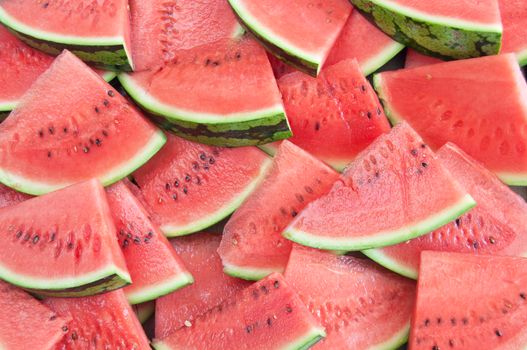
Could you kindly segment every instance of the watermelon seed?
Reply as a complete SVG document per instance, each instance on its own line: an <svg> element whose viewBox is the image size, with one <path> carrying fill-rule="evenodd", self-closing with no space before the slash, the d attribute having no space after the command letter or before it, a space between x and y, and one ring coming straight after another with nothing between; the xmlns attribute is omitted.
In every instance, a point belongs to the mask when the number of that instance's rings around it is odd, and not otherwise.
<svg viewBox="0 0 527 350"><path fill-rule="evenodd" d="M137 236L135 236L133 240L133 241L135 244L139 244L141 243L141 239Z"/></svg>
<svg viewBox="0 0 527 350"><path fill-rule="evenodd" d="M129 243L127 239L124 239L122 245L123 248L126 248L127 247Z"/></svg>
<svg viewBox="0 0 527 350"><path fill-rule="evenodd" d="M188 190L186 186L185 188L184 186L183 191L185 195L188 194Z"/></svg>
<svg viewBox="0 0 527 350"><path fill-rule="evenodd" d="M186 182L190 182L191 180L191 176L188 174L185 175L185 180Z"/></svg>
<svg viewBox="0 0 527 350"><path fill-rule="evenodd" d="M110 90L107 91L108 96L113 97L114 97L114 91Z"/></svg>
<svg viewBox="0 0 527 350"><path fill-rule="evenodd" d="M496 328L495 333L497 337L502 337L502 332L498 329L497 330Z"/></svg>
<svg viewBox="0 0 527 350"><path fill-rule="evenodd" d="M149 243L150 239L147 237L144 238L144 243Z"/></svg>
<svg viewBox="0 0 527 350"><path fill-rule="evenodd" d="M315 124L315 129L316 131L320 130L320 124L321 123L317 122Z"/></svg>
<svg viewBox="0 0 527 350"><path fill-rule="evenodd" d="M264 285L260 287L261 291L265 294L268 294L269 292L269 291L265 285Z"/></svg>
<svg viewBox="0 0 527 350"><path fill-rule="evenodd" d="M519 294L520 298L522 298L524 301L527 297L525 293L521 293Z"/></svg>
<svg viewBox="0 0 527 350"><path fill-rule="evenodd" d="M50 316L49 320L52 321L56 319L58 317L54 314Z"/></svg>
<svg viewBox="0 0 527 350"><path fill-rule="evenodd" d="M278 289L280 285L279 281L277 280L275 280L273 285L275 289Z"/></svg>
<svg viewBox="0 0 527 350"><path fill-rule="evenodd" d="M297 194L295 195L297 200L298 201L301 203L304 202L304 199L302 195L301 194Z"/></svg>
<svg viewBox="0 0 527 350"><path fill-rule="evenodd" d="M149 231L147 234L148 238L152 238L154 234L152 231Z"/></svg>
<svg viewBox="0 0 527 350"><path fill-rule="evenodd" d="M38 134L40 135L38 136L42 138L44 135L44 133L42 129L40 130L39 130Z"/></svg>
<svg viewBox="0 0 527 350"><path fill-rule="evenodd" d="M298 214L299 213L295 210L292 210L291 213L291 215L293 218L297 216Z"/></svg>
<svg viewBox="0 0 527 350"><path fill-rule="evenodd" d="M195 171L199 170L199 163L197 162L193 162L192 166Z"/></svg>
<svg viewBox="0 0 527 350"><path fill-rule="evenodd" d="M104 106L108 107L109 105L109 101L106 99L104 99L103 102Z"/></svg>
<svg viewBox="0 0 527 350"><path fill-rule="evenodd" d="M311 187L307 186L304 187L306 188L304 188L306 192L310 194L313 193L313 189Z"/></svg>
<svg viewBox="0 0 527 350"><path fill-rule="evenodd" d="M290 305L287 305L286 308L286 312L288 313L292 313L293 310L292 309Z"/></svg>
<svg viewBox="0 0 527 350"><path fill-rule="evenodd" d="M441 318L437 318L437 323L439 326L442 322L442 319Z"/></svg>
<svg viewBox="0 0 527 350"><path fill-rule="evenodd" d="M206 158L206 154L202 152L201 154L200 152L200 156L199 156L201 160L205 160Z"/></svg>
<svg viewBox="0 0 527 350"><path fill-rule="evenodd" d="M88 146L84 146L83 148L83 152L86 153L88 153L90 149L89 148Z"/></svg>
<svg viewBox="0 0 527 350"><path fill-rule="evenodd" d="M428 319L427 318L424 322L425 327L428 327L430 323L430 320Z"/></svg>
<svg viewBox="0 0 527 350"><path fill-rule="evenodd" d="M426 146L423 142L423 144L421 144L421 148L424 148L422 149L426 148Z"/></svg>
<svg viewBox="0 0 527 350"><path fill-rule="evenodd" d="M97 114L100 112L98 107L96 106L95 105L94 109Z"/></svg>
<svg viewBox="0 0 527 350"><path fill-rule="evenodd" d="M366 114L368 119L371 119L372 118L372 114L369 110Z"/></svg>
<svg viewBox="0 0 527 350"><path fill-rule="evenodd" d="M52 232L50 238L50 242L53 242L55 240L56 236L55 232Z"/></svg>
<svg viewBox="0 0 527 350"><path fill-rule="evenodd" d="M456 319L455 318L451 318L451 323L454 327L456 324Z"/></svg>
<svg viewBox="0 0 527 350"><path fill-rule="evenodd" d="M168 192L170 189L170 184L168 183L165 184L165 188Z"/></svg>
<svg viewBox="0 0 527 350"><path fill-rule="evenodd" d="M189 320L185 320L184 325L187 327L191 327L192 325L192 324Z"/></svg>
<svg viewBox="0 0 527 350"><path fill-rule="evenodd" d="M26 233L23 239L24 241L28 241L30 237L30 234L28 233Z"/></svg>
<svg viewBox="0 0 527 350"><path fill-rule="evenodd" d="M62 329L63 332L68 332L68 327L67 326L63 326Z"/></svg>
<svg viewBox="0 0 527 350"><path fill-rule="evenodd" d="M468 323L468 319L467 318L463 318L462 321L464 325L467 325Z"/></svg>
<svg viewBox="0 0 527 350"><path fill-rule="evenodd" d="M429 165L425 162L422 162L421 165L425 168Z"/></svg>
<svg viewBox="0 0 527 350"><path fill-rule="evenodd" d="M177 189L179 186L179 181L176 179L174 182L174 185Z"/></svg>
<svg viewBox="0 0 527 350"><path fill-rule="evenodd" d="M32 244L37 244L40 238L38 235L35 235L32 241L34 243Z"/></svg>
<svg viewBox="0 0 527 350"><path fill-rule="evenodd" d="M108 132L105 130L102 131L103 136L108 137Z"/></svg>
<svg viewBox="0 0 527 350"><path fill-rule="evenodd" d="M272 320L273 319L269 318L267 320L267 325L270 326L272 325Z"/></svg>
<svg viewBox="0 0 527 350"><path fill-rule="evenodd" d="M473 245L474 249L478 249L479 247L479 243L477 242L473 242Z"/></svg>
<svg viewBox="0 0 527 350"><path fill-rule="evenodd" d="M460 218L457 218L455 221L456 226L459 227L461 222Z"/></svg>
<svg viewBox="0 0 527 350"><path fill-rule="evenodd" d="M49 158L53 157L52 156L52 152L50 151L48 151L47 156Z"/></svg>
<svg viewBox="0 0 527 350"><path fill-rule="evenodd" d="M382 113L381 109L378 107L377 110L377 114L380 116Z"/></svg>
<svg viewBox="0 0 527 350"><path fill-rule="evenodd" d="M22 236L23 232L22 231L18 231L16 234L16 238L18 239Z"/></svg>
<svg viewBox="0 0 527 350"><path fill-rule="evenodd" d="M55 130L53 126L52 126L48 128L49 133L52 135L54 134Z"/></svg>
<svg viewBox="0 0 527 350"><path fill-rule="evenodd" d="M246 328L246 332L249 333L251 333L252 329L252 326L250 325L249 324Z"/></svg>
<svg viewBox="0 0 527 350"><path fill-rule="evenodd" d="M449 342L450 347L454 347L454 343L453 339L450 339Z"/></svg>
<svg viewBox="0 0 527 350"><path fill-rule="evenodd" d="M490 236L489 238L489 242L492 244L495 244L496 241L494 237Z"/></svg>
<svg viewBox="0 0 527 350"><path fill-rule="evenodd" d="M432 347L432 350L440 350L439 346L435 345Z"/></svg>
<svg viewBox="0 0 527 350"><path fill-rule="evenodd" d="M203 163L203 166L204 170L208 171L210 167L209 165L205 163L204 165Z"/></svg>
<svg viewBox="0 0 527 350"><path fill-rule="evenodd" d="M126 234L127 238L131 239L132 237L131 233L127 233L127 236Z"/></svg>
<svg viewBox="0 0 527 350"><path fill-rule="evenodd" d="M380 176L380 175L379 171L376 171L374 175L375 175L376 178L379 178Z"/></svg>
<svg viewBox="0 0 527 350"><path fill-rule="evenodd" d="M102 141L98 138L96 138L95 141L96 146L100 147L102 143Z"/></svg>
<svg viewBox="0 0 527 350"><path fill-rule="evenodd" d="M212 157L209 158L209 163L212 164L216 163L215 162L215 159Z"/></svg>
<svg viewBox="0 0 527 350"><path fill-rule="evenodd" d="M49 5L49 3L47 2L42 5L43 8L47 8Z"/></svg>
<svg viewBox="0 0 527 350"><path fill-rule="evenodd" d="M417 149L413 149L412 148L411 153L413 156L417 156L418 154L418 153Z"/></svg>
<svg viewBox="0 0 527 350"><path fill-rule="evenodd" d="M365 85L361 85L361 90L362 92L366 92L366 88Z"/></svg>
<svg viewBox="0 0 527 350"><path fill-rule="evenodd" d="M71 335L71 339L75 341L76 340L78 339L78 336L76 332L74 330Z"/></svg>
<svg viewBox="0 0 527 350"><path fill-rule="evenodd" d="M68 128L66 127L64 127L63 130L64 133L68 133Z"/></svg>

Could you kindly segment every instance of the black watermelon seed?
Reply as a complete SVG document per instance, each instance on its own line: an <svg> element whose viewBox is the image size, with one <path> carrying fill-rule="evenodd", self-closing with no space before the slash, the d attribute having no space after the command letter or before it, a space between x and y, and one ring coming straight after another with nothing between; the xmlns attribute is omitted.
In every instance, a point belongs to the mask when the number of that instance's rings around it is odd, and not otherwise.
<svg viewBox="0 0 527 350"><path fill-rule="evenodd" d="M454 327L456 324L456 319L454 318L451 319L451 323Z"/></svg>
<svg viewBox="0 0 527 350"><path fill-rule="evenodd" d="M299 201L300 203L304 202L304 199L302 195L298 194L295 195L295 196L298 202Z"/></svg>
<svg viewBox="0 0 527 350"><path fill-rule="evenodd" d="M49 158L53 157L52 156L52 152L50 151L48 151L47 156Z"/></svg>
<svg viewBox="0 0 527 350"><path fill-rule="evenodd" d="M435 345L433 347L432 345L432 350L440 350L439 346Z"/></svg>
<svg viewBox="0 0 527 350"><path fill-rule="evenodd" d="M378 106L377 110L377 114L380 115L382 114L382 112L380 108Z"/></svg>
<svg viewBox="0 0 527 350"><path fill-rule="evenodd" d="M203 169L207 171L209 170L210 166L206 163L204 164L203 165Z"/></svg>
<svg viewBox="0 0 527 350"><path fill-rule="evenodd" d="M107 96L114 97L115 93L114 95L114 91L110 90L108 90L107 94L109 95Z"/></svg>
<svg viewBox="0 0 527 350"><path fill-rule="evenodd" d="M95 112L98 113L100 112L98 107L96 107L98 106L94 107Z"/></svg>
<svg viewBox="0 0 527 350"><path fill-rule="evenodd" d="M42 5L43 8L47 8L49 5L49 3L47 2Z"/></svg>
<svg viewBox="0 0 527 350"><path fill-rule="evenodd" d="M425 162L422 162L421 165L425 168L429 165Z"/></svg>
<svg viewBox="0 0 527 350"><path fill-rule="evenodd" d="M177 189L179 186L179 180L175 180L174 183L174 185Z"/></svg>
<svg viewBox="0 0 527 350"><path fill-rule="evenodd" d="M292 310L291 306L287 305L286 308L286 312L288 313L292 313L293 309Z"/></svg>
<svg viewBox="0 0 527 350"><path fill-rule="evenodd" d="M280 286L280 284L278 280L275 280L273 285L275 289L278 289Z"/></svg>
<svg viewBox="0 0 527 350"><path fill-rule="evenodd" d="M18 231L16 234L16 238L18 239L22 236L23 232L22 231Z"/></svg>
<svg viewBox="0 0 527 350"><path fill-rule="evenodd" d="M190 182L191 180L191 176L188 174L185 175L185 180L186 182Z"/></svg>
<svg viewBox="0 0 527 350"><path fill-rule="evenodd" d="M50 242L53 242L55 240L56 236L57 235L53 232L50 237Z"/></svg>
<svg viewBox="0 0 527 350"><path fill-rule="evenodd" d="M68 133L68 128L66 127L64 127L63 130L64 133Z"/></svg>
<svg viewBox="0 0 527 350"><path fill-rule="evenodd" d="M261 291L265 294L269 294L267 293L269 292L266 286L264 285L260 287Z"/></svg>
<svg viewBox="0 0 527 350"><path fill-rule="evenodd" d="M187 187L184 187L183 190L183 192L185 195L188 194L188 191Z"/></svg>
<svg viewBox="0 0 527 350"><path fill-rule="evenodd" d="M167 183L165 184L165 188L167 191L170 190L170 185L171 184Z"/></svg>
<svg viewBox="0 0 527 350"><path fill-rule="evenodd" d="M502 333L498 328L497 330L496 328L495 333L497 337L502 337L503 334Z"/></svg>
<svg viewBox="0 0 527 350"><path fill-rule="evenodd" d="M311 187L307 186L304 187L306 188L304 188L306 192L310 194L313 193L313 189Z"/></svg>
<svg viewBox="0 0 527 350"><path fill-rule="evenodd" d="M267 325L270 326L272 325L272 320L273 319L269 318L267 320Z"/></svg>
<svg viewBox="0 0 527 350"><path fill-rule="evenodd" d="M206 154L202 152L201 154L200 152L200 156L199 156L201 160L205 160L206 158Z"/></svg>
<svg viewBox="0 0 527 350"><path fill-rule="evenodd" d="M474 242L473 245L474 248L477 249L479 248L479 243L478 242Z"/></svg>
<svg viewBox="0 0 527 350"><path fill-rule="evenodd" d="M43 137L44 135L44 134L43 130L40 130L38 131L39 137Z"/></svg>
<svg viewBox="0 0 527 350"><path fill-rule="evenodd" d="M68 327L67 326L63 326L62 329L63 332L67 332L68 331Z"/></svg>
<svg viewBox="0 0 527 350"><path fill-rule="evenodd" d="M108 137L108 132L105 130L102 131L103 136Z"/></svg>
<svg viewBox="0 0 527 350"><path fill-rule="evenodd" d="M522 293L519 294L520 298L522 298L524 301L527 297L527 295L526 294L522 292Z"/></svg>
<svg viewBox="0 0 527 350"><path fill-rule="evenodd" d="M454 342L451 338L449 341L449 345L450 347L454 347Z"/></svg>
<svg viewBox="0 0 527 350"><path fill-rule="evenodd" d="M69 242L67 245L67 247L70 251L71 250L74 248L74 244L73 242Z"/></svg>
<svg viewBox="0 0 527 350"><path fill-rule="evenodd" d="M372 117L372 113L369 111L368 110L366 114L368 119L371 119Z"/></svg>
<svg viewBox="0 0 527 350"><path fill-rule="evenodd" d="M442 319L441 318L437 318L437 323L438 325L442 323Z"/></svg>
<svg viewBox="0 0 527 350"><path fill-rule="evenodd" d="M429 318L428 320L427 318L424 322L425 327L429 326L430 322Z"/></svg>
<svg viewBox="0 0 527 350"><path fill-rule="evenodd" d="M49 320L52 321L56 319L57 317L57 315L53 315L51 316L50 316Z"/></svg>
<svg viewBox="0 0 527 350"><path fill-rule="evenodd" d="M375 175L376 178L379 178L380 176L380 174L377 170L374 175Z"/></svg>
<svg viewBox="0 0 527 350"><path fill-rule="evenodd" d="M134 243L137 244L141 243L141 241L140 237L136 236L135 236L133 240Z"/></svg>
<svg viewBox="0 0 527 350"><path fill-rule="evenodd" d="M175 202L178 198L178 197L176 193L175 192L172 196L172 198Z"/></svg>
<svg viewBox="0 0 527 350"><path fill-rule="evenodd" d="M316 131L320 130L320 124L321 123L317 122L315 124L315 129Z"/></svg>
<svg viewBox="0 0 527 350"><path fill-rule="evenodd" d="M153 231L149 231L147 235L149 238L152 238L154 234Z"/></svg>
<svg viewBox="0 0 527 350"><path fill-rule="evenodd" d="M464 325L467 325L468 323L468 319L467 318L463 318L462 321Z"/></svg>
<svg viewBox="0 0 527 350"><path fill-rule="evenodd" d="M123 248L126 248L129 244L129 243L128 239L124 239L122 245Z"/></svg>
<svg viewBox="0 0 527 350"><path fill-rule="evenodd" d="M54 134L55 130L53 126L52 126L48 128L49 133L52 135Z"/></svg>
<svg viewBox="0 0 527 350"><path fill-rule="evenodd" d="M411 153L413 156L417 156L418 154L418 153L417 149L413 149L412 148Z"/></svg>
<svg viewBox="0 0 527 350"><path fill-rule="evenodd" d="M293 218L297 216L298 214L298 212L294 210L292 210L291 213L291 215Z"/></svg>
<svg viewBox="0 0 527 350"><path fill-rule="evenodd" d="M24 241L28 241L30 238L30 234L28 233L26 233L23 239Z"/></svg>
<svg viewBox="0 0 527 350"><path fill-rule="evenodd" d="M209 163L212 164L216 163L215 162L215 159L212 157L209 158Z"/></svg>
<svg viewBox="0 0 527 350"><path fill-rule="evenodd" d="M102 142L99 138L96 138L95 141L96 146L101 146Z"/></svg>
<svg viewBox="0 0 527 350"><path fill-rule="evenodd" d="M144 241L145 243L149 243L150 242L150 238L146 237L145 236Z"/></svg>
<svg viewBox="0 0 527 350"><path fill-rule="evenodd" d="M246 328L246 332L249 333L251 333L252 329L252 326L250 325L249 324Z"/></svg>
<svg viewBox="0 0 527 350"><path fill-rule="evenodd" d="M37 244L39 241L40 237L37 235L36 234L33 238L32 242L34 243L32 244Z"/></svg>
<svg viewBox="0 0 527 350"><path fill-rule="evenodd" d="M458 228L460 226L461 220L462 219L458 218L455 220L455 224Z"/></svg>
<svg viewBox="0 0 527 350"><path fill-rule="evenodd" d="M76 340L78 339L78 336L76 332L74 330L71 335L71 339L75 341Z"/></svg>
<svg viewBox="0 0 527 350"><path fill-rule="evenodd" d="M366 86L365 85L361 85L361 88L362 92L366 92Z"/></svg>
<svg viewBox="0 0 527 350"><path fill-rule="evenodd" d="M131 239L132 237L131 233L128 233L126 234L127 238Z"/></svg>
<svg viewBox="0 0 527 350"><path fill-rule="evenodd" d="M419 146L424 149L425 147L426 149L426 145L424 143Z"/></svg>
<svg viewBox="0 0 527 350"><path fill-rule="evenodd" d="M103 101L104 106L108 107L109 105L109 101L105 99Z"/></svg>
<svg viewBox="0 0 527 350"><path fill-rule="evenodd" d="M211 61L208 57L205 62L205 66L208 66L211 62Z"/></svg>

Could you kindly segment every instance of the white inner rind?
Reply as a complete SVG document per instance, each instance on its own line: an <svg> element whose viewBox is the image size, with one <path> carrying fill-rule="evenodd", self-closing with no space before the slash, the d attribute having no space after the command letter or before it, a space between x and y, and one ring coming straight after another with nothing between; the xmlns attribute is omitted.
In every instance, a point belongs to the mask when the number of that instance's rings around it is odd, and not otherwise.
<svg viewBox="0 0 527 350"><path fill-rule="evenodd" d="M397 349L405 343L407 342L410 330L410 322L408 322L401 330L394 334L391 338L384 342L370 347L366 350L386 350Z"/></svg>
<svg viewBox="0 0 527 350"><path fill-rule="evenodd" d="M416 280L418 276L418 271L408 266L401 263L385 254L381 249L371 249L362 251L363 255L364 254L374 261L388 269L408 278Z"/></svg>
<svg viewBox="0 0 527 350"><path fill-rule="evenodd" d="M377 54L365 62L360 65L362 71L365 76L369 75L384 65L394 57L401 51L406 47L399 43L394 41L385 47Z"/></svg>
<svg viewBox="0 0 527 350"><path fill-rule="evenodd" d="M193 283L194 280L191 274L185 273L179 273L175 278L171 278L160 282L155 284L148 285L140 289L133 292L128 292L125 288L125 294L129 303L132 304L137 304L149 301L156 299L161 296L168 294L176 290Z"/></svg>
<svg viewBox="0 0 527 350"><path fill-rule="evenodd" d="M283 273L284 269L283 267L260 267L242 266L236 265L223 261L224 272L229 275L237 278L241 278L247 280L259 280L269 275L274 272Z"/></svg>

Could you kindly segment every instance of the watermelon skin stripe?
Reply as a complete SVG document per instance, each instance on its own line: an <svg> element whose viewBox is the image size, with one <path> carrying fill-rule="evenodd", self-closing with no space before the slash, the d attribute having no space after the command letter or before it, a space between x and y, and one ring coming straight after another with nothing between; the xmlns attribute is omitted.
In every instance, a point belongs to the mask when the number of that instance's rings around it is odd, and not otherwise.
<svg viewBox="0 0 527 350"><path fill-rule="evenodd" d="M491 25L486 26L482 24L430 16L412 17L413 13L405 13L403 8L388 6L379 0L350 0L355 7L371 22L395 40L424 54L447 60L452 59L461 59L498 54L501 48L502 28ZM416 33L427 33L429 34L416 35Z"/></svg>

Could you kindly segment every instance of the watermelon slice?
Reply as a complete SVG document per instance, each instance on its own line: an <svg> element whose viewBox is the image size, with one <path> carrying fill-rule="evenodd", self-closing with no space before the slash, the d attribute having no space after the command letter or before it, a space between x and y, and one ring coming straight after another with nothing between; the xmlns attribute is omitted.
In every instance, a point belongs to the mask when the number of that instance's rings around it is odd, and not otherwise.
<svg viewBox="0 0 527 350"><path fill-rule="evenodd" d="M429 56L419 53L419 52L412 49L408 49L407 51L405 63L405 68L414 68L429 65L443 62L442 60L434 57Z"/></svg>
<svg viewBox="0 0 527 350"><path fill-rule="evenodd" d="M164 338L177 329L194 322L194 319L220 304L225 300L232 297L239 291L249 286L249 282L223 274L221 261L217 251L222 235L206 233L200 233L190 236L173 239L172 243L175 249L195 278L195 283L190 286L160 298L156 301L155 324L155 338Z"/></svg>
<svg viewBox="0 0 527 350"><path fill-rule="evenodd" d="M155 310L155 301L151 301L147 302L138 304L133 304L132 307L140 323L143 324L154 314Z"/></svg>
<svg viewBox="0 0 527 350"><path fill-rule="evenodd" d="M66 48L85 61L102 68L114 70L130 70L134 67L129 53L130 43L130 20L127 0L107 0L103 2L88 0L65 1L3 0L0 4L0 21L30 46L52 55L56 55Z"/></svg>
<svg viewBox="0 0 527 350"><path fill-rule="evenodd" d="M64 330L69 319L57 317L55 313L43 305L35 299L20 289L19 289L0 280L0 308L2 311L0 314L0 348L4 350L37 349L53 349L55 345L59 342L64 335Z"/></svg>
<svg viewBox="0 0 527 350"><path fill-rule="evenodd" d="M527 65L527 27L525 24L527 20L527 2L523 0L498 0L499 2L501 17L503 25L503 43L501 49L501 53L515 53L520 64L521 65Z"/></svg>
<svg viewBox="0 0 527 350"><path fill-rule="evenodd" d="M148 340L133 310L127 301L123 291L119 290L99 295L81 298L53 298L47 299L43 302L60 316L72 319L67 326L67 333L55 349L81 350L88 349L130 349L145 350L150 349Z"/></svg>
<svg viewBox="0 0 527 350"><path fill-rule="evenodd" d="M307 349L326 334L323 329L305 307L298 296L280 274L275 273L247 288L228 299L223 303L166 337L154 341L153 345L157 350L182 349L210 350L215 349L236 349L241 343L245 349Z"/></svg>
<svg viewBox="0 0 527 350"><path fill-rule="evenodd" d="M427 233L455 219L475 205L473 198L463 190L436 158L432 151L424 144L422 140L405 122L394 128L389 134L381 136L361 154L346 170L339 181L335 183L330 193L311 203L298 215L284 233L287 238L304 245L322 249L354 251L395 244Z"/></svg>
<svg viewBox="0 0 527 350"><path fill-rule="evenodd" d="M527 319L527 259L515 257L488 256L439 252L422 252L417 297L410 338L410 349L524 349L527 345L527 330L525 326Z"/></svg>
<svg viewBox="0 0 527 350"><path fill-rule="evenodd" d="M415 283L388 271L368 260L349 256L338 256L334 254L300 246L294 245L285 274L286 281L298 291L300 298L325 329L328 336L313 348L318 349L395 349L407 341L410 325L410 320L415 298Z"/></svg>
<svg viewBox="0 0 527 350"><path fill-rule="evenodd" d="M110 86L72 54L66 51L55 60L52 65L29 89L18 106L0 126L0 182L20 191L32 194L43 194L96 176L105 185L118 181L140 166L159 150L165 142L164 134L150 124L120 95Z"/></svg>
<svg viewBox="0 0 527 350"><path fill-rule="evenodd" d="M452 222L429 234L401 244L380 249L365 251L364 253L386 267L407 277L416 278L419 265L420 252L426 250L463 252L468 253L500 255L527 256L527 205L523 199L512 191L490 172L452 144L447 144L437 152L437 156L458 182L468 191L478 204L474 209Z"/></svg>
<svg viewBox="0 0 527 350"><path fill-rule="evenodd" d="M389 131L390 127L377 96L369 83L363 75L356 60L346 60L331 66L324 68L318 78L313 78L300 72L291 73L281 78L278 82L291 127L294 135L290 140L315 156L325 161L336 169L341 170L354 159L357 155L380 135ZM262 148L269 152L273 152L276 147L273 143Z"/></svg>
<svg viewBox="0 0 527 350"><path fill-rule="evenodd" d="M291 134L283 108L279 92L264 50L253 40L246 36L235 40L225 39L209 44L174 52L174 63L155 70L119 75L121 83L132 98L146 110L157 117L158 122L182 137L203 143L225 146L237 146L261 144L290 137Z"/></svg>
<svg viewBox="0 0 527 350"><path fill-rule="evenodd" d="M179 236L195 232L213 225L233 212L254 189L265 173L271 161L266 155L257 148L251 147L227 149L198 144L169 134L167 144L151 161L134 173L134 179L140 188L143 201L164 234L168 236Z"/></svg>
<svg viewBox="0 0 527 350"><path fill-rule="evenodd" d="M5 208L0 211L0 229L8 238L0 247L0 278L16 285L32 290L41 295L83 296L93 294L122 287L130 282L130 277L127 271L124 258L117 243L115 230L103 189L97 180L91 180Z"/></svg>
<svg viewBox="0 0 527 350"><path fill-rule="evenodd" d="M273 272L283 272L287 263L291 249L291 242L282 237L281 233L293 219L308 203L329 192L333 183L338 180L339 174L309 154L288 141L284 141L280 147L271 169L263 182L234 214L226 224L224 229L222 242L218 251L222 259L224 270L227 274L245 279L256 280L263 278Z"/></svg>
<svg viewBox="0 0 527 350"><path fill-rule="evenodd" d="M342 0L327 0L316 4L309 0L296 0L284 2L279 2L271 0L228 0L234 11L245 27L271 52L279 58L298 68L314 76L318 75L334 43L337 39L351 12L351 7L348 1Z"/></svg>
<svg viewBox="0 0 527 350"><path fill-rule="evenodd" d="M181 260L171 246L167 239L149 219L146 211L128 188L126 183L122 181L113 185L107 189L108 202L116 227L118 240L124 255L133 284L125 288L125 295L131 304L141 303L152 300L192 283L193 279Z"/></svg>
<svg viewBox="0 0 527 350"><path fill-rule="evenodd" d="M458 59L497 54L500 50L503 27L501 23L499 6L497 0L481 0L477 1L469 0L447 1L412 0L350 0L355 7L384 32L397 41L415 49L422 53L447 59Z"/></svg>
<svg viewBox="0 0 527 350"><path fill-rule="evenodd" d="M453 142L470 155L494 172L506 183L519 185L527 183L527 145L525 141L525 132L527 128L527 85L514 55L509 54L482 58L442 63L412 69L381 73L375 76L375 86L384 104L388 117L395 123L403 120L409 123L433 149L438 149L447 142Z"/></svg>

